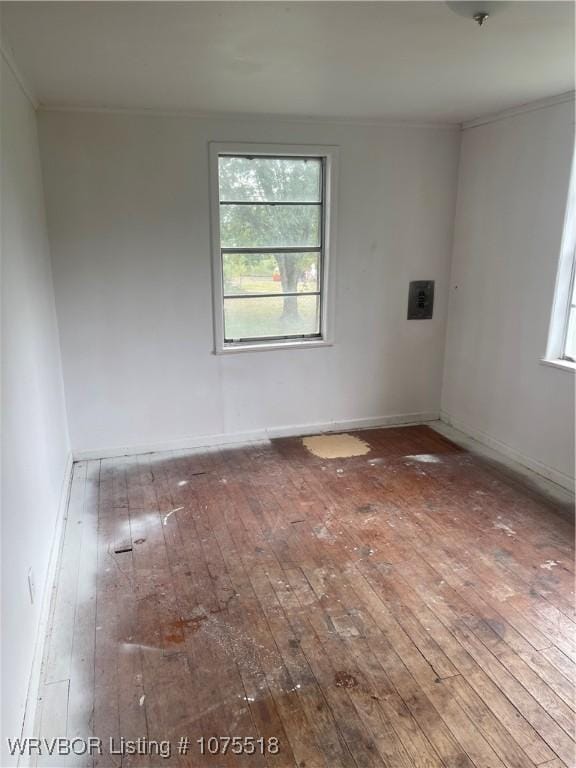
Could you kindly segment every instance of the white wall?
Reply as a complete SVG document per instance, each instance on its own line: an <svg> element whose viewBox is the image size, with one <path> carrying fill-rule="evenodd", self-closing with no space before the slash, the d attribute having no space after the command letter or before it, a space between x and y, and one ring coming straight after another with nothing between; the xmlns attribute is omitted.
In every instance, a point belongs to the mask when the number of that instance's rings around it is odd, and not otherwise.
<svg viewBox="0 0 576 768"><path fill-rule="evenodd" d="M574 374L540 364L545 352L567 197L573 143L574 121L573 103L563 103L464 130L461 151L442 406L443 417L457 427L485 441L546 476L569 487L574 476Z"/></svg>
<svg viewBox="0 0 576 768"><path fill-rule="evenodd" d="M20 736L50 555L69 454L58 337L50 263L46 232L35 112L0 55L1 115L1 221L2 275L1 279L2 411L2 591L1 596L2 660L2 767L13 764L5 752L5 738ZM29 567L33 568L36 591L34 606L30 602L27 577Z"/></svg>
<svg viewBox="0 0 576 768"><path fill-rule="evenodd" d="M179 439L243 433L351 420L357 423L398 415L425 414L432 417L439 412L448 281L459 140L458 130L443 128L363 126L350 124L199 119L181 117L53 111L40 113L40 131L49 225L72 445L76 452L156 445ZM265 351L219 356L213 355L208 170L209 140L325 144L341 147L335 346L327 348ZM433 321L406 321L408 280L435 279L437 292Z"/></svg>

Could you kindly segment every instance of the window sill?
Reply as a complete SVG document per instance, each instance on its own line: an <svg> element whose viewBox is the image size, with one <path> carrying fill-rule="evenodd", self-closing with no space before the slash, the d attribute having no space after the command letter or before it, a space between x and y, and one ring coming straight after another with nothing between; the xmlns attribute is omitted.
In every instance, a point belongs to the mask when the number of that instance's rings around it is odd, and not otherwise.
<svg viewBox="0 0 576 768"><path fill-rule="evenodd" d="M220 355L233 354L245 352L253 352L271 350L298 349L310 348L327 347L333 346L333 342L321 339L316 339L309 341L277 341L257 343L242 343L225 345L215 350L215 354Z"/></svg>
<svg viewBox="0 0 576 768"><path fill-rule="evenodd" d="M573 374L576 373L576 363L568 360L558 359L541 359L540 362L543 365L556 368Z"/></svg>

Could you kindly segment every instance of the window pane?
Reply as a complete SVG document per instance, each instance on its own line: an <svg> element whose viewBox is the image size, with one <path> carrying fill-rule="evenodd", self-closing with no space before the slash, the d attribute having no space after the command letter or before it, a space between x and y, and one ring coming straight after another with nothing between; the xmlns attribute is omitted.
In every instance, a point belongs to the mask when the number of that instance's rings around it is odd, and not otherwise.
<svg viewBox="0 0 576 768"><path fill-rule="evenodd" d="M219 161L219 173L220 201L314 202L321 200L321 160L316 158L304 159L280 158L262 158L232 157L220 156Z"/></svg>
<svg viewBox="0 0 576 768"><path fill-rule="evenodd" d="M565 347L564 356L572 360L576 360L576 308L572 307L570 311Z"/></svg>
<svg viewBox="0 0 576 768"><path fill-rule="evenodd" d="M266 297L231 299L224 299L225 331L225 339L230 340L319 334L319 296L277 297Z"/></svg>
<svg viewBox="0 0 576 768"><path fill-rule="evenodd" d="M572 294L569 306L568 324L564 352L564 357L576 360L576 275L572 275ZM572 269L575 270L576 266L573 265ZM574 257L576 261L576 253Z"/></svg>
<svg viewBox="0 0 576 768"><path fill-rule="evenodd" d="M220 205L221 247L315 247L320 245L320 236L321 206L294 206Z"/></svg>
<svg viewBox="0 0 576 768"><path fill-rule="evenodd" d="M319 291L319 253L309 253L223 254L224 295L268 293L309 292Z"/></svg>

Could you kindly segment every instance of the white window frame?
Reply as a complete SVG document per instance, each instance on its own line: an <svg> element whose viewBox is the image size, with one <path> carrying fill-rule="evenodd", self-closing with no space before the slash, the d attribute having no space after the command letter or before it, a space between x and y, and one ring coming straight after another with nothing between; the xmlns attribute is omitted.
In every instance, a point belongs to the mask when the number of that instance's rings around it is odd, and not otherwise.
<svg viewBox="0 0 576 768"><path fill-rule="evenodd" d="M573 158L560 254L546 352L541 363L574 373L576 369L576 361L566 358L565 353L566 340L570 315L574 281L576 277L576 158Z"/></svg>
<svg viewBox="0 0 576 768"><path fill-rule="evenodd" d="M329 346L333 344L334 287L336 240L336 210L339 149L334 146L234 143L211 142L209 147L213 294L214 324L214 353L221 354L235 352ZM321 158L323 162L323 227L321 285L320 337L312 339L267 339L262 341L236 342L224 342L224 305L223 272L220 231L220 208L218 160L221 155L239 155L283 157L300 157Z"/></svg>

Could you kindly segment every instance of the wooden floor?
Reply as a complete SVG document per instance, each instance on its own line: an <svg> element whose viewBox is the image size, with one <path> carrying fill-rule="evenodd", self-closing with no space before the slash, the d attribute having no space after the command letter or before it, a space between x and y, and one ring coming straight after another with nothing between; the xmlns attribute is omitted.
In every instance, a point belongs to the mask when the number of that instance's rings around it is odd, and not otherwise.
<svg viewBox="0 0 576 768"><path fill-rule="evenodd" d="M51 632L45 656L39 731L42 737L96 735L105 739L105 755L41 758L37 764L97 766L258 766L435 768L570 767L574 765L574 684L576 652L573 593L573 527L554 505L495 466L461 450L428 427L411 427L357 432L372 448L365 456L326 460L313 456L296 437L238 448L156 454L76 463ZM110 738L171 740L171 757L106 755ZM201 756L198 738L249 737L229 744L226 754ZM188 755L177 755L180 738L189 738ZM230 748L237 743L256 754L231 754ZM224 750L226 740L210 742Z"/></svg>

